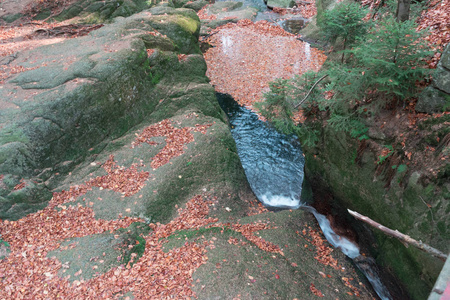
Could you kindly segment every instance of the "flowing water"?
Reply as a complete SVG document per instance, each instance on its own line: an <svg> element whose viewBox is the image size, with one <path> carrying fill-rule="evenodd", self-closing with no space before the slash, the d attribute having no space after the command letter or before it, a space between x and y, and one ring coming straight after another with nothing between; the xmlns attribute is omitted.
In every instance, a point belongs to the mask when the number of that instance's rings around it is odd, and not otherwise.
<svg viewBox="0 0 450 300"><path fill-rule="evenodd" d="M308 206L304 208L313 213L318 222L320 227L326 238L335 248L339 248L345 255L352 259L369 281L377 294L383 300L393 299L380 279L378 268L373 258L367 257L360 254L359 247L355 244L347 239L336 234L331 227L328 219L323 215L317 212L314 208Z"/></svg>
<svg viewBox="0 0 450 300"><path fill-rule="evenodd" d="M240 106L229 96L222 94L218 94L218 99L221 106L227 115L229 119L232 134L237 146L238 153L249 183L257 198L266 206L280 208L299 208L303 175L304 158L301 151L299 142L293 137L286 136L281 134L266 125L266 123L259 119L257 115L249 110Z"/></svg>
<svg viewBox="0 0 450 300"><path fill-rule="evenodd" d="M366 276L376 292L383 300L392 298L382 283L373 259L362 256L358 246L344 237L337 235L331 227L328 219L323 215L317 212L314 208L301 203L301 193L304 174L304 157L298 140L292 136L286 136L269 127L267 123L260 120L256 114L250 110L240 106L229 96L224 94L217 94L219 104L228 116L232 134L237 146L237 150L250 185L257 198L266 206L270 208L302 208L314 214L327 240L335 247L341 249L344 254L353 259L357 266Z"/></svg>

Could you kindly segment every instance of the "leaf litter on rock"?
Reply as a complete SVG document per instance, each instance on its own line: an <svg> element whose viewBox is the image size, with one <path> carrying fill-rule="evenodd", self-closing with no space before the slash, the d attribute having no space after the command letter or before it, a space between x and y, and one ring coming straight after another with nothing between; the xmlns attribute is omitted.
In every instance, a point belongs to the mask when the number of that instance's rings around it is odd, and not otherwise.
<svg viewBox="0 0 450 300"><path fill-rule="evenodd" d="M322 52L297 39L297 36L287 32L281 28L273 25L266 21L259 21L254 23L249 20L242 20L237 23L231 23L218 27L209 37L207 41L214 46L205 53L205 58L208 67L207 75L218 92L230 94L241 105L251 107L254 102L262 100L263 93L269 91L269 83L277 78L290 78L310 70L318 70L327 58Z"/></svg>
<svg viewBox="0 0 450 300"><path fill-rule="evenodd" d="M128 227L134 222L143 222L138 218L125 218L110 221L95 219L93 209L79 205L72 206L64 204L74 196L69 193L62 193L48 207L17 221L3 221L1 228L2 237L11 243L11 255L0 262L0 298L17 299L71 298L76 299L95 299L116 298L130 291L136 299L185 298L196 297L191 289L193 272L207 261L206 247L211 244L206 241L200 243L187 241L182 247L173 249L166 253L162 250L164 239L179 230L194 230L203 227L228 227L240 233L247 239L263 250L282 254L279 247L253 235L257 231L271 229L269 223L258 222L251 224L225 224L217 223L218 219L208 217L210 202L206 201L199 195L194 197L182 208L178 209L178 217L167 224L158 223L149 225L154 231L145 237L146 245L144 254L138 261L134 261L136 256L132 254L130 264L120 266L87 281L78 279L71 283L65 278L57 277L58 270L67 266L57 260L47 257L47 253L58 248L61 241L69 238L85 236ZM112 156L103 166L108 173L124 169L116 166ZM78 277L83 273L79 271L74 275Z"/></svg>
<svg viewBox="0 0 450 300"><path fill-rule="evenodd" d="M143 143L147 143L150 145L158 144L150 139L154 137L161 136L166 137L166 144L162 150L158 154L153 157L151 164L152 168L156 169L168 163L173 158L181 155L184 153L185 145L195 141L192 132L201 132L202 134L206 134L207 129L214 124L207 124L203 125L197 124L193 127L175 128L170 120L166 119L158 123L152 125L145 128L141 134L138 134L135 140L132 144L133 148Z"/></svg>
<svg viewBox="0 0 450 300"><path fill-rule="evenodd" d="M134 222L143 222L143 219L126 217L111 221L96 219L93 209L79 204L75 206L68 204L92 188L109 189L127 196L137 193L144 185L149 176L149 172L139 171L143 164L133 164L127 168L117 165L112 154L102 167L108 174L91 179L80 185L70 187L68 191L55 192L47 208L27 216L17 221L0 221L2 238L11 244L12 254L0 262L0 299L39 299L50 298L99 299L116 297L120 294L136 290L132 287L140 284L138 291L133 293L137 299L148 299L149 295L159 298L175 296L190 297L194 295L190 288L192 272L206 260L204 245L189 243L166 254L162 252L160 239L168 236L177 230L198 228L218 220L210 218L204 218L210 210L199 195L187 203L185 209L179 209L179 217L165 225L151 224L156 232L144 238L147 242L146 253L152 258L144 257L132 268L141 268L137 272L128 265L112 269L107 273L87 281L82 279L76 280L71 284L67 279L57 277L58 269L68 267L55 259L46 257L48 252L58 249L61 241L70 238L87 236L128 227ZM173 127L167 120L161 129L163 133L167 133L168 145L179 150L165 158L166 162L172 158L183 153L182 148L186 143L193 141L192 132L200 132L204 134L212 124L202 125L198 124L194 127L177 129ZM155 282L155 274L161 277L159 282ZM163 268L171 270L160 273ZM79 270L76 275L82 275ZM144 268L148 272L142 272Z"/></svg>

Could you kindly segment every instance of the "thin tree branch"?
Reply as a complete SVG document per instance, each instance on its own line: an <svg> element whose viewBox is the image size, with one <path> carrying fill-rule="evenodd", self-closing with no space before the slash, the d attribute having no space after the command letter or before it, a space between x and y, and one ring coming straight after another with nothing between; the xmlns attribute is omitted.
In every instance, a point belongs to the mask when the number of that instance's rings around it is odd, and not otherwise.
<svg viewBox="0 0 450 300"><path fill-rule="evenodd" d="M309 91L308 93L303 100L301 100L298 104L294 106L294 109L296 109L305 102L311 93L312 91L319 82L328 76L328 74L327 74L323 76L317 81L316 82Z"/></svg>
<svg viewBox="0 0 450 300"><path fill-rule="evenodd" d="M350 214L356 218L367 223L368 224L380 230L388 235L396 238L403 242L405 242L414 246L421 250L434 256L438 258L443 261L446 261L447 255L436 249L420 241L413 239L409 236L399 232L398 230L393 230L386 227L369 218L351 210L347 209Z"/></svg>

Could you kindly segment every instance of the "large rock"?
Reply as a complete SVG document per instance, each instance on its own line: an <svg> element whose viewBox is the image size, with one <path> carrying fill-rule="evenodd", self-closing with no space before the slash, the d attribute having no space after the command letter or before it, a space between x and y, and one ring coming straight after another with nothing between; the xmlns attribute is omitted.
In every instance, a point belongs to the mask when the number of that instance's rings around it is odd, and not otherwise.
<svg viewBox="0 0 450 300"><path fill-rule="evenodd" d="M437 113L442 112L445 108L449 109L450 105L450 95L439 90L431 86L425 88L423 92L419 96L418 101L416 105L416 111L430 113Z"/></svg>
<svg viewBox="0 0 450 300"><path fill-rule="evenodd" d="M51 21L60 21L74 18L78 18L73 22L86 23L99 23L110 22L116 17L126 17L154 6L157 1L125 0L118 1L114 0L80 0L72 1L66 5L66 3L49 2L44 5L40 2L26 0L19 3L14 3L15 1L6 1L0 12L0 22L3 21L7 23L17 22L23 22L17 20L25 16L31 16L37 20L49 19ZM20 12L16 11L20 8ZM55 14L56 10L59 12Z"/></svg>
<svg viewBox="0 0 450 300"><path fill-rule="evenodd" d="M273 8L291 8L295 5L295 1L291 0L268 0L267 2L267 6Z"/></svg>
<svg viewBox="0 0 450 300"><path fill-rule="evenodd" d="M242 7L244 3L240 2L228 1L220 1L222 2L217 2L212 5L212 6L208 8L208 11L212 14L217 14L224 11L231 11Z"/></svg>
<svg viewBox="0 0 450 300"><path fill-rule="evenodd" d="M409 172L412 167L407 159L392 155L382 164L378 163L381 149L378 145L395 145L394 142L381 134L370 135L377 138L362 143L345 133L336 131L326 126L321 132L320 143L317 147L312 148L304 146L305 160L305 174L320 187L328 186L336 198L331 205L337 208L346 208L356 211L377 221L385 226L399 231L424 242L446 253L450 252L449 243L450 237L448 229L450 225L448 200L450 189L445 166L436 171L436 178L434 182L424 179L423 172ZM405 286L412 299L426 299L443 265L442 261L413 247L406 247L396 239L391 238L377 230L373 230L373 236L367 228L361 237L374 245L372 254L380 265L387 267ZM449 118L445 116L439 119L429 119L419 125L420 130L429 132L422 144L429 145L429 141L436 143L436 156L446 144L440 145L438 135L443 139L448 132L448 126L445 125ZM408 172L395 170L399 164L404 164ZM422 155L419 148L412 155Z"/></svg>
<svg viewBox="0 0 450 300"><path fill-rule="evenodd" d="M108 141L123 134L146 118L169 92L166 88L158 89L158 82L170 80L171 85L189 82L204 87L191 93L191 98L200 91L207 91L211 96L213 92L204 76L205 66L202 58L196 54L200 52L197 41L200 21L192 10L166 10L160 14L145 12L126 19L116 19L115 23L93 32L88 36L70 40L21 53L7 66L11 68L26 68L21 72L7 79L0 90L0 125L0 172L2 179L0 194L0 219L10 218L15 219L45 206L45 202L51 198L51 190L56 187L57 179L66 174L89 155L102 149ZM216 103L202 106L206 115L217 115ZM178 60L177 53L193 56L183 61ZM147 49L153 49L152 66L148 57ZM179 98L187 92L179 91Z"/></svg>
<svg viewBox="0 0 450 300"><path fill-rule="evenodd" d="M442 64L439 64L435 72L434 73L434 84L436 88L446 93L446 94L450 94L450 69L447 69L442 66ZM450 56L450 50L444 57L448 55Z"/></svg>
<svg viewBox="0 0 450 300"><path fill-rule="evenodd" d="M419 96L418 101L416 105L417 112L434 113L446 111L450 111L450 45L448 45L442 54L441 59L433 75L433 81L432 85L426 88Z"/></svg>
<svg viewBox="0 0 450 300"><path fill-rule="evenodd" d="M199 0L192 2L190 1L184 5L183 6L184 8L188 8L192 9L196 11L199 11L204 7L209 4L209 2L204 0Z"/></svg>
<svg viewBox="0 0 450 300"><path fill-rule="evenodd" d="M441 57L439 64L443 67L448 70L450 70L450 44L449 44L444 51L442 56Z"/></svg>
<svg viewBox="0 0 450 300"><path fill-rule="evenodd" d="M244 2L224 1L222 2L217 2L212 5L208 8L208 13L211 15L215 15L217 19L216 20L234 19L238 20L245 19L254 19L259 8L252 6L244 5Z"/></svg>
<svg viewBox="0 0 450 300"><path fill-rule="evenodd" d="M60 13L53 18L58 21L79 17L81 22L86 23L102 23L106 21L110 21L117 17L126 17L151 7L156 1L126 0L119 1L111 0L80 0L67 7ZM48 11L41 12L42 17L47 17Z"/></svg>
<svg viewBox="0 0 450 300"><path fill-rule="evenodd" d="M213 17L213 20L202 20L201 35L207 35L211 33L211 30L228 23L235 23L241 20L247 19L254 20L258 12L258 11L262 10L261 4L265 7L264 3L254 2L246 3L246 1L241 2L229 1L221 1L215 3L208 7L206 11L209 16Z"/></svg>

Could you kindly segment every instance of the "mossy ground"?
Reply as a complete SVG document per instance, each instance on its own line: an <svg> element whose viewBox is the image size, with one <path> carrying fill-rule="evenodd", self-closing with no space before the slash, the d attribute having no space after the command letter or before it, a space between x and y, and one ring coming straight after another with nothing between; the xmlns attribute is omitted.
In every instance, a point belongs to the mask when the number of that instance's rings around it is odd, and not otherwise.
<svg viewBox="0 0 450 300"><path fill-rule="evenodd" d="M71 282L83 280L87 280L105 273L112 268L122 265L126 265L130 262L132 253L136 254L134 261L138 260L144 252L145 246L145 240L142 236L146 235L151 231L147 224L135 222L128 228L120 229L111 233L105 233L70 239L61 242L59 249L48 253L48 257L55 258L59 260L63 265L57 274L61 277L66 278Z"/></svg>

